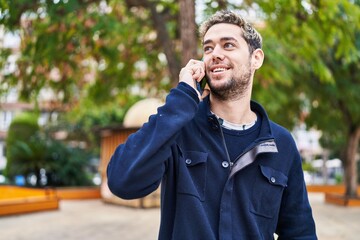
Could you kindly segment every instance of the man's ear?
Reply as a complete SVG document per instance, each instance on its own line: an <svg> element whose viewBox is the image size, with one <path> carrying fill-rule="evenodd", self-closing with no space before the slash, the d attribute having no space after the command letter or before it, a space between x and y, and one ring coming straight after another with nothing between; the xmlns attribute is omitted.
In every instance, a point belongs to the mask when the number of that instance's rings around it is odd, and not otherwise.
<svg viewBox="0 0 360 240"><path fill-rule="evenodd" d="M257 50L256 48L252 54L252 57L251 62L252 60L252 66L254 69L255 70L259 69L262 65L264 60L264 51L263 53L262 49L258 48Z"/></svg>

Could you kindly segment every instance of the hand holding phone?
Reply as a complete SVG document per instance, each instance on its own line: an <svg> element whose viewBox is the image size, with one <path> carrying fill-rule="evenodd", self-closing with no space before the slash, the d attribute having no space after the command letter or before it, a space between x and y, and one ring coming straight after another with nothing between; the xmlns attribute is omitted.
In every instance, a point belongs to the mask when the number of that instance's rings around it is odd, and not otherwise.
<svg viewBox="0 0 360 240"><path fill-rule="evenodd" d="M194 88L195 90L196 88L196 82L200 81L205 75L205 67L203 62L198 60L191 59L187 64L187 65L182 68L179 75L179 82L184 82L188 84Z"/></svg>
<svg viewBox="0 0 360 240"><path fill-rule="evenodd" d="M187 64L186 66L181 69L179 76L179 82L184 82L191 86L192 87L198 92L199 98L201 101L203 99L204 91L206 83L207 82L205 76L205 66L203 61L191 59ZM209 94L205 94L206 97Z"/></svg>

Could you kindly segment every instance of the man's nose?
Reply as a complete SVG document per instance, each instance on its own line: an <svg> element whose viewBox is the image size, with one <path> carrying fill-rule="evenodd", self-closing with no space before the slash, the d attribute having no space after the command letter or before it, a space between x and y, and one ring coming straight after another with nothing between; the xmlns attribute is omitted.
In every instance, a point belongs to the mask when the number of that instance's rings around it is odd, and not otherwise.
<svg viewBox="0 0 360 240"><path fill-rule="evenodd" d="M219 45L216 45L213 50L212 55L213 60L223 60L224 57L223 50Z"/></svg>

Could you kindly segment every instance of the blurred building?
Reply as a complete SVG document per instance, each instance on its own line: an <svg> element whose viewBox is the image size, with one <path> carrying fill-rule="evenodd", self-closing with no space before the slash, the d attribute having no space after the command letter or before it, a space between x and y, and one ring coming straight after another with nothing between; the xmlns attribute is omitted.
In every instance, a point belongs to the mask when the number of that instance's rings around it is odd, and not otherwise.
<svg viewBox="0 0 360 240"><path fill-rule="evenodd" d="M294 128L292 132L294 138L298 149L302 157L305 162L309 162L323 155L324 150L321 146L319 141L321 137L321 131L314 129L309 129L311 130L306 129L306 125L302 123Z"/></svg>
<svg viewBox="0 0 360 240"><path fill-rule="evenodd" d="M156 98L149 98L138 101L126 113L123 124L120 126L103 128L101 132L101 142L100 165L99 170L102 179L101 184L101 195L104 201L121 205L135 207L139 208L158 207L160 206L160 191L159 189L151 194L141 199L125 200L119 198L112 194L108 187L106 171L108 163L116 148L120 144L125 142L129 135L137 131L144 123L148 121L150 115L157 113L157 108L164 104L164 102Z"/></svg>

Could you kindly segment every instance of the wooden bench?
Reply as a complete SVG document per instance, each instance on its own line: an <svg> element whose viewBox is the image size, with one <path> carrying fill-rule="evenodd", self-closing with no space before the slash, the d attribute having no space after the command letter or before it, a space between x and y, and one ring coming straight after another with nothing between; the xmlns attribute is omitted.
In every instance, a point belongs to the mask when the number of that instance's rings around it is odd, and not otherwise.
<svg viewBox="0 0 360 240"><path fill-rule="evenodd" d="M39 211L50 210L55 210L59 209L59 200L54 189L36 189L23 187L11 186L0 186L0 216L10 215L14 214L27 213Z"/></svg>

